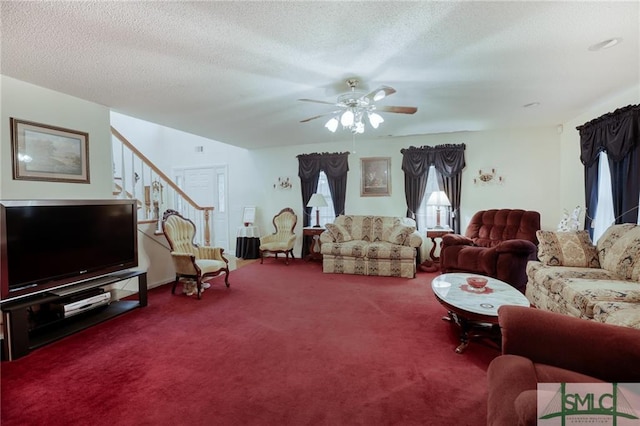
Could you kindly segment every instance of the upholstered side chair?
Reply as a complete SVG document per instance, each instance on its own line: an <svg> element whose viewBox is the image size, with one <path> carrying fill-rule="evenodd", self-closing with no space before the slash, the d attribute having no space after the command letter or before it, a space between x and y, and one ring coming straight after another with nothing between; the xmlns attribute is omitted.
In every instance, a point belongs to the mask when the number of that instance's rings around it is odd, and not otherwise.
<svg viewBox="0 0 640 426"><path fill-rule="evenodd" d="M285 253L286 258L285 262L288 266L290 254L292 259L295 259L293 248L295 243L296 237L294 230L297 223L297 216L291 208L285 208L273 217L273 224L275 228L275 233L261 237L259 250L262 265L264 256L268 252L274 253L277 260L278 253Z"/></svg>
<svg viewBox="0 0 640 426"><path fill-rule="evenodd" d="M162 229L171 249L171 255L176 272L176 278L172 287L172 294L175 294L175 290L179 280L183 278L195 281L197 290L197 296L200 300L203 287L208 289L209 283L203 283L204 279L217 276L223 273L225 274L225 284L228 289L230 285L228 280L229 276L228 260L223 256L224 248L200 246L194 243L196 228L195 224L175 210L168 210L163 214Z"/></svg>

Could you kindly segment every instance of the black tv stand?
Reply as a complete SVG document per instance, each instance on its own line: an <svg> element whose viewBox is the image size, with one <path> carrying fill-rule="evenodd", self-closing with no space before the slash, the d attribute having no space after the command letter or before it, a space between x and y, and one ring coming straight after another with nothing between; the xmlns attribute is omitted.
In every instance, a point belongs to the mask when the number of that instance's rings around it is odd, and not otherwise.
<svg viewBox="0 0 640 426"><path fill-rule="evenodd" d="M27 354L32 350L102 322L138 307L143 307L147 305L147 280L145 271L129 270L86 281L78 284L25 297L13 302L8 302L0 306L3 314L4 339L3 358L9 360L14 360ZM135 277L138 277L138 287L137 300L123 300L111 301L110 304L91 309L74 316L64 317L47 310L50 305L62 304L85 292Z"/></svg>

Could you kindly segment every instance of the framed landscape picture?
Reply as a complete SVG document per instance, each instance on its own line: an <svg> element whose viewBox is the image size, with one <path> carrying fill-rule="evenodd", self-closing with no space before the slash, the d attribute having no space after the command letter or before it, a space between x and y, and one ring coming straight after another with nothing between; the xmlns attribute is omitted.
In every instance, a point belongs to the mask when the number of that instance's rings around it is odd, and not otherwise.
<svg viewBox="0 0 640 426"><path fill-rule="evenodd" d="M11 133L13 168L13 178L17 180L28 180L75 183L90 183L88 155L88 133L11 118Z"/></svg>
<svg viewBox="0 0 640 426"><path fill-rule="evenodd" d="M391 176L390 157L372 157L370 158L361 158L361 196L391 196Z"/></svg>

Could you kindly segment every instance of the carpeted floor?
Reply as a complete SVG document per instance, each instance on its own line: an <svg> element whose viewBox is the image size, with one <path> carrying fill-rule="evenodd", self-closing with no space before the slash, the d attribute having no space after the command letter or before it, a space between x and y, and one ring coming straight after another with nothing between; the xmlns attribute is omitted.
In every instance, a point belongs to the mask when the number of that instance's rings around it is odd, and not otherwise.
<svg viewBox="0 0 640 426"><path fill-rule="evenodd" d="M263 265L256 261L232 272L230 290L215 279L200 301L183 295L171 295L168 285L150 290L148 307L131 312L37 350L22 359L1 364L1 425L342 425L484 425L486 414L486 368L498 351L475 343L461 356L454 352L458 337L451 326L440 318L446 313L430 291L430 281L436 274L421 273L414 279L323 274L320 264L296 260L287 266L268 258Z"/></svg>

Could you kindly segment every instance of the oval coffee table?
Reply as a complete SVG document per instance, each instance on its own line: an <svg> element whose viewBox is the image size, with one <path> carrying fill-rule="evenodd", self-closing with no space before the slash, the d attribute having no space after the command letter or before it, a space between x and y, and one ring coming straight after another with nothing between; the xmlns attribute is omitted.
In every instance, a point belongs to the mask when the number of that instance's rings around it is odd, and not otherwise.
<svg viewBox="0 0 640 426"><path fill-rule="evenodd" d="M498 323L498 308L503 305L531 306L529 300L516 289L510 285L494 278L484 277L488 279L487 286L481 291L476 291L468 286L465 278L482 275L465 273L448 273L436 277L432 282L432 289L438 301L448 309L448 316L442 318L458 325L461 331L460 336L461 344L455 349L455 353L462 353L468 345L470 339L475 338L490 339L500 347L501 338Z"/></svg>

